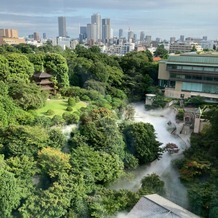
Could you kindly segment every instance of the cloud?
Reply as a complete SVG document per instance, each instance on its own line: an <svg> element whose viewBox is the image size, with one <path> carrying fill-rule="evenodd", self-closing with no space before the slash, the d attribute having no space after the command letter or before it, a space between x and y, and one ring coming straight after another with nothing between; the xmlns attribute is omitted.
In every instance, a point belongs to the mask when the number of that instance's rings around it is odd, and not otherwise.
<svg viewBox="0 0 218 218"><path fill-rule="evenodd" d="M0 11L0 28L18 28L21 34L27 34L33 31L44 32L48 32L47 35L56 36L57 34L57 16L66 16L67 18L68 28L71 36L76 37L79 35L78 28L79 25L85 25L90 22L90 18L93 13L100 13L103 19L106 17L111 18L112 27L116 33L120 27L126 30L130 28L137 33L144 31L151 35L155 35L158 37L169 37L176 34L195 35L208 35L216 39L217 35L215 28L211 28L216 26L218 1L210 0L154 0L112 0L108 1L98 0L40 0L36 1L22 0L10 0L6 1L2 1Z"/></svg>

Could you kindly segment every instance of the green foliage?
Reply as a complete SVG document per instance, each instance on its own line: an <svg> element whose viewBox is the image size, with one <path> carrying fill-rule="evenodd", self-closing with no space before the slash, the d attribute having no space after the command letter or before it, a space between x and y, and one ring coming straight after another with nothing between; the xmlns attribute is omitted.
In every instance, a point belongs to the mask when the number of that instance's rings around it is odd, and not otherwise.
<svg viewBox="0 0 218 218"><path fill-rule="evenodd" d="M44 106L45 103L48 96L48 93L45 92L40 89L36 84L32 83L28 83L28 84L22 81L20 82L14 82L10 83L9 88L9 94L19 106L25 110L36 109L41 107Z"/></svg>
<svg viewBox="0 0 218 218"><path fill-rule="evenodd" d="M68 100L68 106L71 106L72 107L76 105L76 99L72 97L69 97Z"/></svg>
<svg viewBox="0 0 218 218"><path fill-rule="evenodd" d="M109 110L105 108L98 108L90 111L88 111L82 114L80 120L81 122L79 128L80 134L86 137L88 145L89 145L98 150L104 151L110 154L114 153L119 155L122 160L124 156L124 142L121 134L120 133L115 120L115 116L112 111Z"/></svg>
<svg viewBox="0 0 218 218"><path fill-rule="evenodd" d="M152 125L148 123L138 122L140 123L134 123L126 126L123 131L127 146L127 150L132 154L138 159L140 164L143 164L148 163L160 157L162 151L163 150L159 147L161 143L156 140L156 136L154 132L154 129Z"/></svg>
<svg viewBox="0 0 218 218"><path fill-rule="evenodd" d="M20 198L20 191L15 178L13 174L5 170L1 169L0 172L0 213L2 218L8 218L12 217L11 214L12 210L16 208L18 206Z"/></svg>
<svg viewBox="0 0 218 218"><path fill-rule="evenodd" d="M188 106L198 107L204 104L205 102L203 97L199 96L194 96L196 97L187 98L189 99L185 100L185 105Z"/></svg>
<svg viewBox="0 0 218 218"><path fill-rule="evenodd" d="M13 173L16 179L17 185L18 185L20 189L20 193L22 198L26 198L27 196L31 195L33 190L34 190L33 179L33 178L36 174L38 171L36 163L32 158L25 155L23 155L19 157L18 156L12 157L6 160L7 166L7 170L12 173Z"/></svg>
<svg viewBox="0 0 218 218"><path fill-rule="evenodd" d="M159 56L160 58L167 59L168 57L168 52L164 47L164 45L159 45L154 53L154 56L157 57Z"/></svg>
<svg viewBox="0 0 218 218"><path fill-rule="evenodd" d="M63 119L65 120L66 124L69 124L67 125L71 124L75 123L75 124L79 122L79 117L78 113L74 112L75 113L65 112L64 112L62 116Z"/></svg>
<svg viewBox="0 0 218 218"><path fill-rule="evenodd" d="M69 164L70 155L66 154L55 148L47 147L48 148L43 148L38 154L38 162L44 172L48 174L50 178L53 178L61 174L62 173L68 173L71 167L70 162Z"/></svg>
<svg viewBox="0 0 218 218"><path fill-rule="evenodd" d="M29 82L31 77L32 76L34 72L34 68L32 64L32 63L29 62L28 58L24 55L16 53L9 53L11 54L7 54L6 57L8 61L9 71L10 73L8 77L8 80L13 81L20 81Z"/></svg>
<svg viewBox="0 0 218 218"><path fill-rule="evenodd" d="M138 166L138 159L131 154L127 152L125 154L124 163L125 169L136 169Z"/></svg>
<svg viewBox="0 0 218 218"><path fill-rule="evenodd" d="M161 180L160 180L159 176L153 173L153 174L146 176L141 180L141 187L138 192L141 194L139 195L153 194L157 193L162 195L163 193L164 195L164 182Z"/></svg>
<svg viewBox="0 0 218 218"><path fill-rule="evenodd" d="M66 109L66 111L70 111L69 112L73 111L73 108L70 106L69 105Z"/></svg>
<svg viewBox="0 0 218 218"><path fill-rule="evenodd" d="M184 113L185 113L184 109L178 109L176 116L176 120L177 119L181 121L183 121L184 117Z"/></svg>
<svg viewBox="0 0 218 218"><path fill-rule="evenodd" d="M82 146L80 146L73 150L72 155L71 163L74 168L73 171L78 172L82 172L92 177L94 182L104 184L113 181L121 175L123 171L123 163L117 155L111 155L107 153L101 151L96 151L92 148L86 145Z"/></svg>
<svg viewBox="0 0 218 218"><path fill-rule="evenodd" d="M8 78L9 74L10 70L9 72L9 67L8 60L2 55L0 55L0 80L3 80L4 81Z"/></svg>
<svg viewBox="0 0 218 218"><path fill-rule="evenodd" d="M88 199L90 213L92 217L100 218L109 217L113 217L116 215L117 211L125 211L130 209L136 204L139 199L139 195L136 193L131 192L127 190L122 190L118 191L106 189L101 188L103 189L98 190L98 191L93 197Z"/></svg>
<svg viewBox="0 0 218 218"><path fill-rule="evenodd" d="M46 72L50 73L56 78L58 82L58 86L61 87L65 87L69 86L69 79L68 72L68 68L66 60L62 55L53 53L47 53L44 59L45 63L44 67L45 65Z"/></svg>
<svg viewBox="0 0 218 218"><path fill-rule="evenodd" d="M45 115L51 116L54 115L55 112L53 111L55 110L49 109L45 112Z"/></svg>
<svg viewBox="0 0 218 218"><path fill-rule="evenodd" d="M0 143L4 145L4 153L7 157L16 156L26 155L31 157L36 155L39 149L45 147L49 138L49 137L46 131L42 128L38 126L10 126L1 130L1 135L5 137L1 138L0 139Z"/></svg>
<svg viewBox="0 0 218 218"><path fill-rule="evenodd" d="M62 117L63 116L57 115L55 115L53 116L51 121L53 126L56 125L63 125L65 121L64 120Z"/></svg>

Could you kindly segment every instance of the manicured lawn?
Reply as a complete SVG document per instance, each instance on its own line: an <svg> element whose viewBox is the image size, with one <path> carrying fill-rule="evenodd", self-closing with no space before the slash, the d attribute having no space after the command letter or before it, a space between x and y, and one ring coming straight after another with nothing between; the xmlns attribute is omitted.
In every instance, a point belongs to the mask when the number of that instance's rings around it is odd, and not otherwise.
<svg viewBox="0 0 218 218"><path fill-rule="evenodd" d="M68 105L67 103L67 99L50 99L52 100L47 100L46 105L44 107L37 110L36 111L38 115L45 115L46 112L50 109L54 111L54 115L51 116L57 115L61 115L65 112ZM78 102L73 108L72 106L73 111L71 112L79 110L82 107L86 107L87 104L84 102Z"/></svg>

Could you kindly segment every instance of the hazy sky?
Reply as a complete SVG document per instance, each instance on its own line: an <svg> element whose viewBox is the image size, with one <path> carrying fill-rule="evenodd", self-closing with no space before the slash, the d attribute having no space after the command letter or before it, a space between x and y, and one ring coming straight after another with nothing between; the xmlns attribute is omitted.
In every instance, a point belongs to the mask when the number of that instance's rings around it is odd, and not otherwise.
<svg viewBox="0 0 218 218"><path fill-rule="evenodd" d="M118 35L118 31L121 27L126 34L129 28L139 36L140 31L144 31L146 35L151 35L154 40L157 36L163 39L168 39L172 36L179 38L180 35L185 35L185 37L197 37L208 36L208 39L218 39L218 1L216 0L108 0L39 0L35 1L25 0L1 0L0 9L0 28L13 28L18 29L20 36L26 36L35 32L46 33L48 37L54 37L58 35L58 31L57 16L67 16L67 33L72 37L78 37L79 31L79 26L86 26L90 21L91 14L100 13L102 18L110 18L112 28L114 31L114 35Z"/></svg>

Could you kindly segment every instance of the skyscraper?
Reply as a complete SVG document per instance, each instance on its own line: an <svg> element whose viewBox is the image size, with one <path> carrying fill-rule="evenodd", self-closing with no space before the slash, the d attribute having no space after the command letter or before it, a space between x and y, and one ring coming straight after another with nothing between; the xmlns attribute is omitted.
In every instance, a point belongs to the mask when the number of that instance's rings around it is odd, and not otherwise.
<svg viewBox="0 0 218 218"><path fill-rule="evenodd" d="M141 31L140 34L140 42L143 42L145 38L145 34L144 31Z"/></svg>
<svg viewBox="0 0 218 218"><path fill-rule="evenodd" d="M60 16L62 17L58 17L58 23L59 37L67 37L66 24L66 17Z"/></svg>
<svg viewBox="0 0 218 218"><path fill-rule="evenodd" d="M110 19L108 18L104 19L102 19L102 41L105 43L107 43L109 40L111 36L111 30Z"/></svg>
<svg viewBox="0 0 218 218"><path fill-rule="evenodd" d="M184 42L184 35L180 35L180 42Z"/></svg>
<svg viewBox="0 0 218 218"><path fill-rule="evenodd" d="M119 29L119 38L122 38L123 36L123 29Z"/></svg>
<svg viewBox="0 0 218 218"><path fill-rule="evenodd" d="M90 45L95 44L93 43L97 42L97 34L96 36L97 32L97 27L96 23L94 24L87 24L87 40Z"/></svg>
<svg viewBox="0 0 218 218"><path fill-rule="evenodd" d="M101 15L97 13L98 14L93 14L91 17L91 24L96 25L96 31L97 41L101 40L102 38L101 34L102 36L101 23Z"/></svg>

